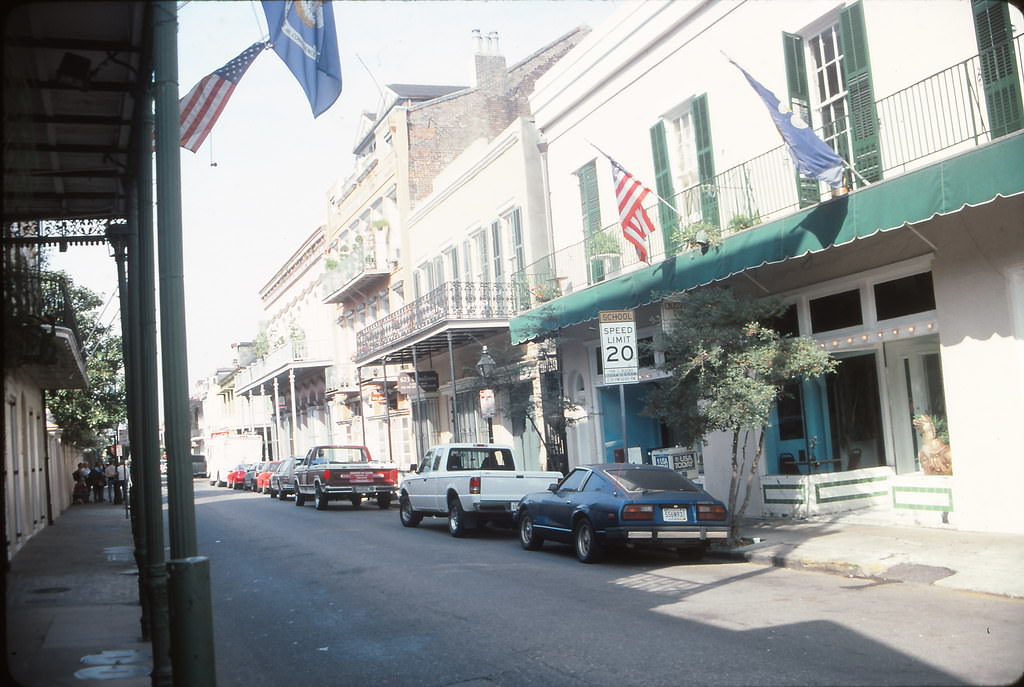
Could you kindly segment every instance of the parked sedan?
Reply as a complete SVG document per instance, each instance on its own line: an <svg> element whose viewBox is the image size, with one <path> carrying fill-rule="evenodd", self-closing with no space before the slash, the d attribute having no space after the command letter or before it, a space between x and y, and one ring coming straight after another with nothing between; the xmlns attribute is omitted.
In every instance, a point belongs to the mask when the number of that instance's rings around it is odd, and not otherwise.
<svg viewBox="0 0 1024 687"><path fill-rule="evenodd" d="M260 462L248 465L246 473L243 479L243 489L246 490L256 491L257 481L258 475L265 470L268 463L267 461Z"/></svg>
<svg viewBox="0 0 1024 687"><path fill-rule="evenodd" d="M293 479L295 463L303 458L303 456L293 456L282 461L275 472L270 477L270 496L280 498L282 501L294 492L294 486Z"/></svg>
<svg viewBox="0 0 1024 687"><path fill-rule="evenodd" d="M276 469L281 463L281 461L273 461L269 462L261 463L262 469L258 474L256 480L256 486L255 491L258 493L269 493L269 481L270 477Z"/></svg>
<svg viewBox="0 0 1024 687"><path fill-rule="evenodd" d="M700 560L712 540L723 540L728 536L729 518L725 505L676 471L666 467L621 463L580 466L546 491L527 495L520 501L517 517L522 548L535 551L548 539L573 545L578 559L585 563L598 561L607 546L637 547L673 549L685 560Z"/></svg>
<svg viewBox="0 0 1024 687"><path fill-rule="evenodd" d="M226 481L227 488L240 489L243 487L245 475L249 467L247 464L238 464L227 474Z"/></svg>

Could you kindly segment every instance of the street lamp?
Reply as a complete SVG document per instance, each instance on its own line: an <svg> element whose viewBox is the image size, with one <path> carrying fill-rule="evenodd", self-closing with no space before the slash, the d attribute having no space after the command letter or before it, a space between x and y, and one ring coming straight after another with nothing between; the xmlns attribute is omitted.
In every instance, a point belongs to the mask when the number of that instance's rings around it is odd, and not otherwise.
<svg viewBox="0 0 1024 687"><path fill-rule="evenodd" d="M485 378L489 378L494 372L496 368L496 363L489 353L486 344L482 348L482 353L480 358L476 365L476 367L480 375Z"/></svg>
<svg viewBox="0 0 1024 687"><path fill-rule="evenodd" d="M480 391L481 397L481 409L487 421L488 437L488 442L493 444L493 431L494 397L492 389L484 389ZM486 345L483 345L482 354L476 366L480 376L486 379L490 378L496 368L496 364L494 360L488 352ZM486 395L487 408L483 407Z"/></svg>

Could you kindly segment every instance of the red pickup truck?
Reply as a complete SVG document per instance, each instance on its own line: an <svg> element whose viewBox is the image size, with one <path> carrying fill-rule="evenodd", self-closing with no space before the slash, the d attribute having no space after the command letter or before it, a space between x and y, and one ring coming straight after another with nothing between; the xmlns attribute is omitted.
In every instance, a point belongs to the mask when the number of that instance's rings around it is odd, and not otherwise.
<svg viewBox="0 0 1024 687"><path fill-rule="evenodd" d="M375 497L379 508L388 509L398 487L398 469L397 465L374 462L366 446L350 445L318 445L310 448L306 455L295 465L293 480L296 506L303 506L307 498L313 498L317 511L326 509L329 501L343 498L349 500L357 508L364 498Z"/></svg>

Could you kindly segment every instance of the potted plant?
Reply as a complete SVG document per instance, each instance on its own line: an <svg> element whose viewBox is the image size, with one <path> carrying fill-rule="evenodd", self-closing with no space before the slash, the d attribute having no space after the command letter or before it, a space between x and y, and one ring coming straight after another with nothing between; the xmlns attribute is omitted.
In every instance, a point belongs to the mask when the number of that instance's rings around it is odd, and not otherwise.
<svg viewBox="0 0 1024 687"><path fill-rule="evenodd" d="M680 226L673 232L673 240L677 245L692 248L700 248L703 254L711 247L716 247L721 244L722 234L721 228L716 225L702 221Z"/></svg>
<svg viewBox="0 0 1024 687"><path fill-rule="evenodd" d="M738 232L751 227L761 222L760 214L756 211L746 214L738 214L733 216L730 220L727 228L729 233Z"/></svg>
<svg viewBox="0 0 1024 687"><path fill-rule="evenodd" d="M587 249L591 257L597 257L614 256L619 255L621 251L621 247L617 238L611 234L606 232L599 232L593 234L586 239L586 243Z"/></svg>

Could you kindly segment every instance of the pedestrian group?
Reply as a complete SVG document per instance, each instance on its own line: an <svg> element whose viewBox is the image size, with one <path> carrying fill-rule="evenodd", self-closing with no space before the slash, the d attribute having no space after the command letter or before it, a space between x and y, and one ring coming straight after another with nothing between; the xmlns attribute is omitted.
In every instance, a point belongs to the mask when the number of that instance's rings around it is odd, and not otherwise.
<svg viewBox="0 0 1024 687"><path fill-rule="evenodd" d="M91 498L92 502L111 502L115 504L123 503L128 479L128 467L122 462L108 461L105 466L101 461L97 461L91 468L87 463L81 462L72 474L73 484L73 503L89 503Z"/></svg>

